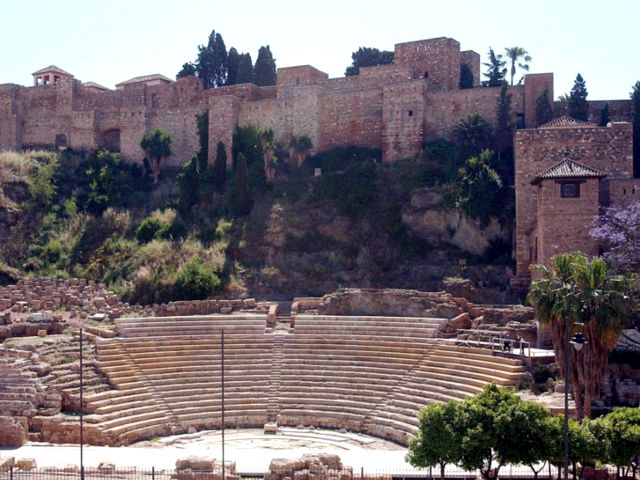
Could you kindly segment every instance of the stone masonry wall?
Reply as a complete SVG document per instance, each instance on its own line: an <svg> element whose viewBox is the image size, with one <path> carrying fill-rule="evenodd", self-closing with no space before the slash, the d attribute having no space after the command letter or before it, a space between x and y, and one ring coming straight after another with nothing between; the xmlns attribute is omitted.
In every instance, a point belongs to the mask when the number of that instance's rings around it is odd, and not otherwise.
<svg viewBox="0 0 640 480"><path fill-rule="evenodd" d="M515 137L515 176L516 198L516 247L517 283L526 284L530 279L529 271L531 240L536 223L537 189L531 182L536 175L550 168L557 163L565 159L569 159L606 173L610 179L632 178L632 125L627 123L615 123L608 127L546 128L518 130Z"/></svg>

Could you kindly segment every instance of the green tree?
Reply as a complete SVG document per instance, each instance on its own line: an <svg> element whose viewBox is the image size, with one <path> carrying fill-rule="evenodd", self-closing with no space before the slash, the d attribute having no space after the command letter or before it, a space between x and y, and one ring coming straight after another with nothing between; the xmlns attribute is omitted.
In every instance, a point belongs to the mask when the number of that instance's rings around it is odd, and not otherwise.
<svg viewBox="0 0 640 480"><path fill-rule="evenodd" d="M232 148L232 158L237 160L239 153L243 154L247 162L249 179L249 183L253 192L262 192L267 188L267 184L265 170L265 159L266 155L264 146L269 137L273 138L273 132L268 132L253 125L248 125L244 127L237 127L234 133ZM233 169L234 173L238 164L234 161Z"/></svg>
<svg viewBox="0 0 640 480"><path fill-rule="evenodd" d="M226 148L223 142L221 141L217 143L216 157L213 168L212 178L211 178L214 190L219 193L223 193L226 185L227 157Z"/></svg>
<svg viewBox="0 0 640 480"><path fill-rule="evenodd" d="M419 422L418 432L410 441L406 458L407 462L416 467L427 467L440 466L440 478L445 479L445 465L450 464L456 464L462 456L461 445L463 437L458 418L458 402L447 402L445 403L432 403L421 409L418 416Z"/></svg>
<svg viewBox="0 0 640 480"><path fill-rule="evenodd" d="M473 113L468 115L467 119L461 120L454 130L454 135L458 141L460 146L460 153L462 158L466 158L477 155L482 151L491 147L492 134L491 127L487 121L478 114Z"/></svg>
<svg viewBox="0 0 640 480"><path fill-rule="evenodd" d="M42 212L47 212L58 190L56 180L59 163L54 156L42 162L37 162L33 175L29 176L28 186L32 205L38 210Z"/></svg>
<svg viewBox="0 0 640 480"><path fill-rule="evenodd" d="M499 195L502 185L499 175L491 166L492 152L488 150L484 150L477 156L469 158L464 166L460 168L456 182L455 189L456 204L460 211L472 218L479 219L483 225L488 225L492 215L499 211Z"/></svg>
<svg viewBox="0 0 640 480"><path fill-rule="evenodd" d="M630 95L632 103L632 114L633 136L633 152L634 174L636 178L640 177L640 81L637 81L633 87Z"/></svg>
<svg viewBox="0 0 640 480"><path fill-rule="evenodd" d="M474 87L474 76L472 71L469 65L465 61L461 65L460 74L459 89L469 89Z"/></svg>
<svg viewBox="0 0 640 480"><path fill-rule="evenodd" d="M495 144L495 149L497 156L497 163L502 171L503 175L508 176L509 180L513 175L513 168L512 163L510 160L507 165L503 165L503 157L512 160L512 156L508 153L512 151L513 145L513 137L515 126L512 111L512 96L508 91L507 85L503 83L496 105L496 119Z"/></svg>
<svg viewBox="0 0 640 480"><path fill-rule="evenodd" d="M516 73L516 66L522 70L528 72L530 69L528 62L531 62L532 58L524 48L515 46L515 47L505 48L505 52L507 57L510 61L511 66L510 69L510 83L513 87L514 83L514 77ZM520 84L524 78L524 74L517 83Z"/></svg>
<svg viewBox="0 0 640 480"><path fill-rule="evenodd" d="M242 53L239 58L237 74L236 82L237 84L250 83L255 83L255 78L253 64L251 56L249 53Z"/></svg>
<svg viewBox="0 0 640 480"><path fill-rule="evenodd" d="M598 124L601 127L606 127L611 120L610 116L610 112L609 103L607 102L601 110L600 114L600 118Z"/></svg>
<svg viewBox="0 0 640 480"><path fill-rule="evenodd" d="M185 163L181 168L181 170L177 177L177 181L180 195L180 210L183 212L188 212L193 206L198 204L200 200L200 173L198 167L198 160L195 155L190 161Z"/></svg>
<svg viewBox="0 0 640 480"><path fill-rule="evenodd" d="M207 170L208 166L208 153L209 131L209 113L208 110L200 114L196 114L196 125L199 143L199 150L197 154L198 165L198 169L201 174Z"/></svg>
<svg viewBox="0 0 640 480"><path fill-rule="evenodd" d="M235 217L242 217L247 215L251 212L252 203L248 172L246 157L240 152L236 160L236 170L234 190L234 194L233 213Z"/></svg>
<svg viewBox="0 0 640 480"><path fill-rule="evenodd" d="M618 476L635 478L640 464L640 408L618 407L604 417L600 417L593 422L597 426L596 431L606 442L607 452L606 461L615 465L618 469Z"/></svg>
<svg viewBox="0 0 640 480"><path fill-rule="evenodd" d="M578 419L590 416L592 401L598 397L607 366L609 353L615 346L623 326L627 322L634 303L631 296L632 280L623 276L609 277L607 263L601 257L590 260L581 251L553 256L549 267L538 265L534 266L541 278L532 282L527 300L534 308L537 318L542 322L550 324L555 355L562 373L564 369L564 342L565 328L569 337L578 331L577 323L583 324L582 330L589 343L581 352L569 348L568 382L572 385Z"/></svg>
<svg viewBox="0 0 640 480"><path fill-rule="evenodd" d="M228 67L228 56L225 44L221 35L213 30L209 36L207 45L200 45L197 59L196 66L198 77L202 79L204 89L219 87L225 85L227 77Z"/></svg>
<svg viewBox="0 0 640 480"><path fill-rule="evenodd" d="M496 55L491 47L488 54L489 58L489 63L483 63L483 65L487 67L487 71L483 75L488 79L482 83L487 87L497 87L503 85L505 82L504 78L506 74L506 69L505 67L506 61L502 60L502 55Z"/></svg>
<svg viewBox="0 0 640 480"><path fill-rule="evenodd" d="M175 297L181 300L193 300L206 299L221 287L221 281L211 266L203 262L200 257L194 256L180 268L176 275L174 283Z"/></svg>
<svg viewBox="0 0 640 480"><path fill-rule="evenodd" d="M184 63L180 71L177 73L176 78L180 78L192 76L197 76L197 68L195 64L191 62L186 62L188 63Z"/></svg>
<svg viewBox="0 0 640 480"><path fill-rule="evenodd" d="M381 51L376 48L364 47L360 47L358 50L352 53L352 64L348 66L345 72L346 76L358 75L360 67L367 67L381 65L385 65L393 63L394 53L390 51Z"/></svg>
<svg viewBox="0 0 640 480"><path fill-rule="evenodd" d="M540 94L536 100L535 117L536 123L536 127L547 123L552 120L554 115L548 88L545 87L541 94Z"/></svg>
<svg viewBox="0 0 640 480"><path fill-rule="evenodd" d="M579 421L569 418L568 423L569 457L569 461L574 478L581 478L581 471L577 466L594 466L596 462L605 460L606 454L606 442L601 441L595 433L597 431L589 420ZM563 416L554 416L547 419L548 427L552 433L550 442L547 449L546 458L549 462L557 467L560 475L560 470L564 462L564 420Z"/></svg>
<svg viewBox="0 0 640 480"><path fill-rule="evenodd" d="M267 86L276 85L277 78L276 73L276 64L271 52L269 45L260 47L254 68L255 84L259 86Z"/></svg>
<svg viewBox="0 0 640 480"><path fill-rule="evenodd" d="M228 54L227 65L228 69L227 73L227 77L225 85L234 85L238 83L238 71L240 60L240 56L238 52L234 47L230 47Z"/></svg>
<svg viewBox="0 0 640 480"><path fill-rule="evenodd" d="M586 83L581 75L578 73L570 93L568 101L569 116L578 120L588 121L589 115L589 105L587 100L588 92L586 87Z"/></svg>
<svg viewBox="0 0 640 480"><path fill-rule="evenodd" d="M119 154L103 149L91 155L79 165L80 188L77 195L78 205L83 209L98 216L109 207L123 205L133 190L132 179Z"/></svg>
<svg viewBox="0 0 640 480"><path fill-rule="evenodd" d="M170 156L172 152L171 150L172 138L170 133L161 129L153 129L155 130L148 131L144 134L140 144L141 147L149 158L149 162L153 173L154 183L158 183L162 160Z"/></svg>

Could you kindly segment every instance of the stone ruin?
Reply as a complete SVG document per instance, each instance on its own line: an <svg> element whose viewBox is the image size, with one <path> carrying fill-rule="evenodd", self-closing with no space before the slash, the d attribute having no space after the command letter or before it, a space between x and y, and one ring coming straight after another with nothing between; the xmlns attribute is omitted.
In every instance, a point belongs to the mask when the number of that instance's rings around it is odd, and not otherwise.
<svg viewBox="0 0 640 480"><path fill-rule="evenodd" d="M306 454L301 457L294 459L274 459L270 462L269 471L265 477L265 480L351 480L353 476L353 472L350 467L346 468L343 465L339 456L332 454Z"/></svg>

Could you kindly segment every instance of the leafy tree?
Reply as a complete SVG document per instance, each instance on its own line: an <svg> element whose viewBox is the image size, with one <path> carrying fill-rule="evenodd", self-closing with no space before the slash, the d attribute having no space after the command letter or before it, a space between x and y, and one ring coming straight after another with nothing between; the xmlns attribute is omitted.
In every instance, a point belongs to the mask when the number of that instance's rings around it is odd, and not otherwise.
<svg viewBox="0 0 640 480"><path fill-rule="evenodd" d="M587 101L588 92L586 87L586 83L580 74L578 74L575 80L573 88L571 90L568 101L569 116L575 119L580 120L587 121L589 116L589 105Z"/></svg>
<svg viewBox="0 0 640 480"><path fill-rule="evenodd" d="M612 262L615 269L620 272L632 274L640 271L640 202L635 202L625 207L609 208L603 214L599 216L595 226L590 231L591 236L603 245L606 250L603 256Z"/></svg>
<svg viewBox="0 0 640 480"><path fill-rule="evenodd" d="M507 57L510 61L511 65L510 72L510 76L511 80L509 84L514 85L514 77L516 73L516 66L521 69L528 72L530 68L528 62L531 62L532 58L524 48L515 46L515 47L505 48L505 52ZM524 74L517 83L520 84L524 78Z"/></svg>
<svg viewBox="0 0 640 480"><path fill-rule="evenodd" d="M236 84L251 83L255 83L255 77L252 59L250 53L244 53L239 56Z"/></svg>
<svg viewBox="0 0 640 480"><path fill-rule="evenodd" d="M505 82L504 78L507 71L505 67L506 61L502 60L502 55L496 55L493 49L491 47L488 54L489 58L489 63L483 63L483 65L487 67L487 71L483 74L488 80L484 81L483 85L487 87L497 87L503 85Z"/></svg>
<svg viewBox="0 0 640 480"><path fill-rule="evenodd" d="M460 152L463 158L477 155L482 151L491 147L492 134L491 127L487 121L478 114L473 113L468 115L467 119L460 121L454 130L454 134L460 145Z"/></svg>
<svg viewBox="0 0 640 480"><path fill-rule="evenodd" d="M640 177L640 80L634 84L630 97L632 101L632 113L633 135L633 151L634 173L636 178Z"/></svg>
<svg viewBox="0 0 640 480"><path fill-rule="evenodd" d="M227 77L228 67L228 55L224 41L221 35L213 30L209 36L207 45L200 45L198 48L199 51L196 63L198 77L202 79L204 89L219 87L225 85Z"/></svg>
<svg viewBox="0 0 640 480"><path fill-rule="evenodd" d="M456 205L465 214L470 217L479 219L484 225L488 225L492 215L499 211L499 195L502 185L501 179L490 163L493 155L490 150L484 150L477 156L469 158L463 167L459 170L455 188Z"/></svg>
<svg viewBox="0 0 640 480"><path fill-rule="evenodd" d="M536 127L550 122L553 118L554 113L550 97L549 96L549 90L545 86L545 88L540 95L536 100L535 117L536 123Z"/></svg>
<svg viewBox="0 0 640 480"><path fill-rule="evenodd" d="M610 116L610 112L609 103L607 102L601 110L600 114L600 118L598 124L601 127L606 127L611 120Z"/></svg>
<svg viewBox="0 0 640 480"><path fill-rule="evenodd" d="M198 160L195 155L190 161L185 163L181 168L181 170L177 177L177 181L180 195L180 210L183 212L188 212L193 206L198 204L200 200L200 174L198 166Z"/></svg>
<svg viewBox="0 0 640 480"><path fill-rule="evenodd" d="M233 213L235 217L242 217L247 215L251 212L252 202L247 165L247 161L245 157L242 153L239 153L236 162L235 189L234 194Z"/></svg>
<svg viewBox="0 0 640 480"><path fill-rule="evenodd" d="M460 74L460 78L459 85L460 89L469 89L474 87L474 75L469 66L465 61L461 65Z"/></svg>
<svg viewBox="0 0 640 480"><path fill-rule="evenodd" d="M569 378L564 379L572 385L578 419L590 416L592 401L598 397L603 378L607 369L609 351L613 349L633 307L633 300L629 295L633 281L623 276L609 277L606 261L597 257L589 261L586 255L580 252L574 252L552 256L550 267L535 265L542 278L532 283L527 299L534 308L537 318L551 325L552 342L560 371L564 372L565 332L570 338L577 330L576 323L583 323L582 330L589 343L580 353L571 347L567 353L569 360L568 370Z"/></svg>
<svg viewBox="0 0 640 480"><path fill-rule="evenodd" d="M254 69L255 75L255 84L259 86L268 86L275 85L277 80L276 75L276 64L271 52L269 45L260 47Z"/></svg>
<svg viewBox="0 0 640 480"><path fill-rule="evenodd" d="M231 47L228 52L227 65L228 69L227 74L226 85L234 85L238 83L237 81L238 71L240 60L240 56L238 52L235 47Z"/></svg>
<svg viewBox="0 0 640 480"><path fill-rule="evenodd" d="M177 73L176 78L180 78L192 76L197 76L197 68L195 64L191 62L186 62L188 63L184 63L180 71Z"/></svg>
<svg viewBox="0 0 640 480"><path fill-rule="evenodd" d="M178 299L185 300L193 300L206 299L218 289L221 287L221 281L211 266L204 263L200 257L194 256L185 264L178 271L174 282L175 294Z"/></svg>
<svg viewBox="0 0 640 480"><path fill-rule="evenodd" d="M135 235L138 242L142 244L147 243L159 237L161 232L165 227L158 217L154 216L149 216L143 220L135 230Z"/></svg>
<svg viewBox="0 0 640 480"><path fill-rule="evenodd" d="M223 193L225 189L226 183L227 159L226 147L222 141L217 143L216 156L213 168L212 178L211 178L214 190L219 193Z"/></svg>
<svg viewBox="0 0 640 480"><path fill-rule="evenodd" d="M534 474L534 478L538 478L539 474L545 466L550 446L554 440L554 436L558 433L549 423L549 414L543 405L538 403L522 401L524 402L516 402L508 412L514 425L512 426L514 438L517 438L517 447L511 452L512 458L511 463L520 463L529 466Z"/></svg>
<svg viewBox="0 0 640 480"><path fill-rule="evenodd" d="M243 154L247 162L249 179L249 183L254 192L262 192L267 188L267 184L265 172L265 146L268 142L268 138L273 136L272 132L269 134L264 130L253 125L249 125L244 127L237 127L234 133L232 149L232 158L236 159L233 168L235 173L239 153Z"/></svg>
<svg viewBox="0 0 640 480"><path fill-rule="evenodd" d="M593 422L598 427L597 431L606 442L607 451L606 460L617 466L621 476L625 478L629 476L634 479L640 465L640 408L620 407L613 409L611 413L599 418Z"/></svg>
<svg viewBox="0 0 640 480"><path fill-rule="evenodd" d="M81 185L77 195L79 207L98 216L110 206L123 205L133 190L132 179L119 154L105 150L101 150L89 156L89 157L79 165L78 170Z"/></svg>
<svg viewBox="0 0 640 480"><path fill-rule="evenodd" d="M357 51L352 53L352 64L348 66L345 72L346 76L358 75L360 67L367 67L381 65L385 65L393 63L394 53L390 51L381 51L376 48L364 47L360 47Z"/></svg>
<svg viewBox="0 0 640 480"><path fill-rule="evenodd" d="M147 155L149 159L153 174L154 183L158 182L161 165L163 159L171 155L171 148L172 138L170 133L161 129L154 129L145 133L141 141L140 145Z"/></svg>
<svg viewBox="0 0 640 480"><path fill-rule="evenodd" d="M445 479L445 465L458 463L463 454L461 447L463 436L458 419L458 402L447 402L445 403L432 403L423 408L418 415L419 421L418 433L411 439L406 459L413 467L427 467L440 466L440 478Z"/></svg>
<svg viewBox="0 0 640 480"><path fill-rule="evenodd" d="M593 466L597 461L601 461L605 459L606 453L605 442L601 441L594 432L593 423L586 420L581 422L569 417L568 421L569 459L574 478L580 478L578 464L582 466ZM547 460L558 468L560 477L560 470L564 463L564 420L563 416L552 416L547 421L548 427L552 433L546 455Z"/></svg>
<svg viewBox="0 0 640 480"><path fill-rule="evenodd" d="M37 163L34 173L29 179L28 186L31 197L31 202L35 209L42 211L48 211L51 204L58 190L56 182L57 171L59 167L59 163L55 157L53 157L44 161Z"/></svg>
<svg viewBox="0 0 640 480"><path fill-rule="evenodd" d="M502 165L502 158L512 148L513 142L513 136L515 125L512 112L512 96L508 91L507 84L502 85L496 105L496 121L495 144L495 148L497 155L498 165ZM514 168L510 165L505 172L511 176Z"/></svg>

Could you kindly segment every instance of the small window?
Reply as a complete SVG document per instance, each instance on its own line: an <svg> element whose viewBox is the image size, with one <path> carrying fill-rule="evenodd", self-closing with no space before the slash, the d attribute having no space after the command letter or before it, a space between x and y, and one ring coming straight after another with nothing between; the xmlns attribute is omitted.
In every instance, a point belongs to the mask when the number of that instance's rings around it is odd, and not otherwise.
<svg viewBox="0 0 640 480"><path fill-rule="evenodd" d="M408 110L408 117L412 117L413 115L413 110Z"/></svg>
<svg viewBox="0 0 640 480"><path fill-rule="evenodd" d="M301 81L300 78L296 78L295 84L297 85L295 86L299 86L301 85Z"/></svg>
<svg viewBox="0 0 640 480"><path fill-rule="evenodd" d="M423 75L424 80L425 79L428 79L429 75L428 71L425 71Z"/></svg>
<svg viewBox="0 0 640 480"><path fill-rule="evenodd" d="M157 108L158 106L158 95L156 94L152 94L151 99L152 106L153 108Z"/></svg>
<svg viewBox="0 0 640 480"><path fill-rule="evenodd" d="M561 183L561 198L576 198L580 197L580 193L579 184L574 182Z"/></svg>

